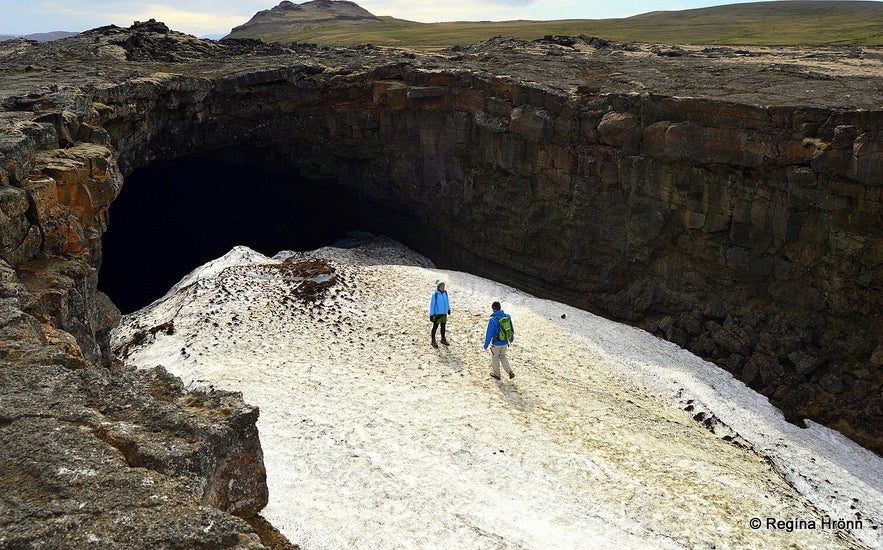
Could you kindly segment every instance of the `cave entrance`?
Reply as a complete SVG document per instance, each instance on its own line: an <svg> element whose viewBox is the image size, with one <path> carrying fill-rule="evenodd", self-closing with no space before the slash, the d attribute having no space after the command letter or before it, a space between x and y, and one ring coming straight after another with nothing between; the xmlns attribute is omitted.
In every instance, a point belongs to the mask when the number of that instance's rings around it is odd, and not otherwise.
<svg viewBox="0 0 883 550"><path fill-rule="evenodd" d="M307 180L294 171L269 170L250 164L235 163L215 156L201 156L153 164L135 171L127 177L122 191L110 208L110 224L103 238L103 256L98 285L124 313L132 312L154 301L193 269L224 254L237 245L245 245L265 255L272 255L281 250L310 250L333 244L353 230L377 231L370 214L374 208L356 199L334 182Z"/></svg>

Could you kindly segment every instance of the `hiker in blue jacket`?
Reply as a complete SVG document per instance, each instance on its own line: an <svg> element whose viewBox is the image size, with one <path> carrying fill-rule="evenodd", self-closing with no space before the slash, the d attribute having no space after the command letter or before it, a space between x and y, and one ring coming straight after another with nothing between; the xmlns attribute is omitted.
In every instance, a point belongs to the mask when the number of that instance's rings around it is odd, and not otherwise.
<svg viewBox="0 0 883 550"><path fill-rule="evenodd" d="M441 343L446 346L450 344L446 339L446 327L447 317L451 312L448 295L445 289L445 282L440 280L436 280L436 289L431 298L429 310L429 317L433 324L431 332L431 346L437 348L438 346L436 339L436 333L439 326L441 327Z"/></svg>
<svg viewBox="0 0 883 550"><path fill-rule="evenodd" d="M501 304L495 301L492 305L493 312L489 318L484 345L484 350L490 347L491 355L491 362L492 368L491 377L500 380L500 363L507 373L510 379L516 377L509 362L506 354L509 344L514 341L514 324L512 324L511 317L504 312L501 308ZM507 338L501 333L501 326L500 321L505 318L508 319L508 325L512 328Z"/></svg>

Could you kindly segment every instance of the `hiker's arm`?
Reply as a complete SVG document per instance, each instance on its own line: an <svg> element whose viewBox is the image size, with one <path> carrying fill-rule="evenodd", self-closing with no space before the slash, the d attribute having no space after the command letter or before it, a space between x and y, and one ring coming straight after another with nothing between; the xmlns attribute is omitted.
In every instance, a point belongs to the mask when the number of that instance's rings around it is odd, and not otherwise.
<svg viewBox="0 0 883 550"><path fill-rule="evenodd" d="M486 332L486 336L483 348L487 349L491 343L494 336L499 329L494 330L495 319L491 318L488 323L488 326Z"/></svg>

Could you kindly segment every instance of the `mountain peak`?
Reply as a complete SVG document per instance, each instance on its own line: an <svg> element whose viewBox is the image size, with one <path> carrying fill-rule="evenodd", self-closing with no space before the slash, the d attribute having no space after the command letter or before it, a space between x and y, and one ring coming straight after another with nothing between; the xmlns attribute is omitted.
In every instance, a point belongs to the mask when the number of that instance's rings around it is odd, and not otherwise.
<svg viewBox="0 0 883 550"><path fill-rule="evenodd" d="M257 15L265 13L286 14L290 12L298 12L302 14L324 14L329 17L354 16L369 18L375 18L375 16L354 2L347 0L312 0L299 4L286 0L284 0L269 10L260 11Z"/></svg>
<svg viewBox="0 0 883 550"><path fill-rule="evenodd" d="M257 12L248 22L233 29L228 38L240 38L251 37L257 34L297 31L309 26L330 23L344 20L348 21L361 20L377 20L377 17L354 2L346 0L313 0L299 4L287 0L283 0L276 6L270 9Z"/></svg>

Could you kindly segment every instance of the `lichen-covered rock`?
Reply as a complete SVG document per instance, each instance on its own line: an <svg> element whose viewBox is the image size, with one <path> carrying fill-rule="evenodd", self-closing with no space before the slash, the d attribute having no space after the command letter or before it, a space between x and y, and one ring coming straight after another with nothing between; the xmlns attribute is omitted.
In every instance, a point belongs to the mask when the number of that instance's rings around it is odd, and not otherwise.
<svg viewBox="0 0 883 550"><path fill-rule="evenodd" d="M0 477L4 481L0 499L0 548L264 548L244 518L252 520L267 501L265 471L256 425L258 410L245 404L240 395L219 392L189 393L161 368L143 372L122 368L112 357L108 338L121 313L97 287L102 235L107 226L108 209L124 182L107 132L95 123L99 112L86 92L50 84L39 92L2 101L17 112L3 112L0 133Z"/></svg>
<svg viewBox="0 0 883 550"><path fill-rule="evenodd" d="M253 517L268 501L261 449L255 425L257 410L244 404L240 395L220 392L186 394L179 380L158 369L143 372L128 368L112 372L102 368L69 368L21 360L0 363L0 383L5 388L0 406L0 472L7 488L0 497L0 541L7 547L91 547L102 544L111 547L155 548L178 547L226 548L260 548L259 540L246 523L230 515Z"/></svg>

